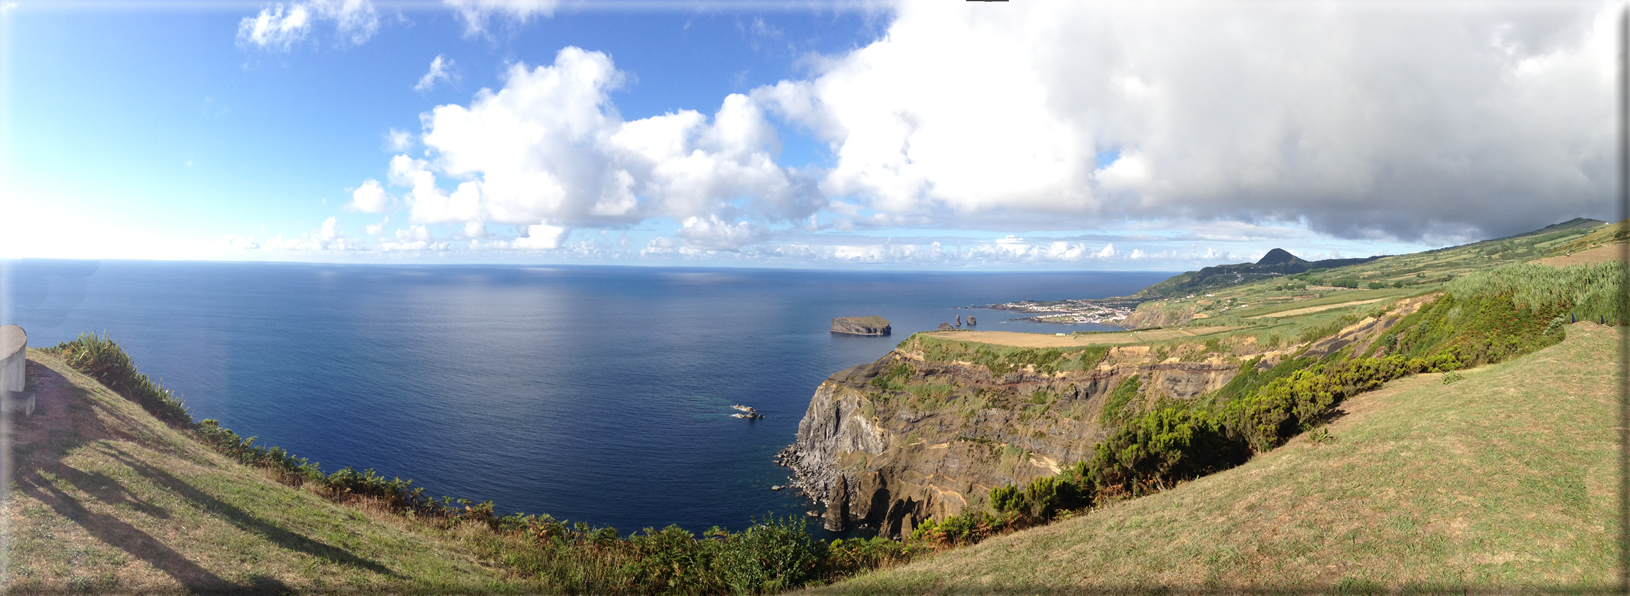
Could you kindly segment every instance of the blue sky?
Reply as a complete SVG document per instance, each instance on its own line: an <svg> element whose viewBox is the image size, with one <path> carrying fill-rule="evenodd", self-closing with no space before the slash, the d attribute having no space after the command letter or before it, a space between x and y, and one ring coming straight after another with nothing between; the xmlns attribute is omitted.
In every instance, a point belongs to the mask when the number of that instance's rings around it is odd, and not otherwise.
<svg viewBox="0 0 1630 596"><path fill-rule="evenodd" d="M395 4L357 0L218 4L16 2L5 4L6 194L0 225L0 257L132 258L392 262L537 262L843 268L1172 270L1247 260L1280 246L1309 258L1405 252L1519 232L1578 216L1612 218L1612 3L1589 2L1386 11L1333 2L1314 10L1292 5L1173 4L1158 12L1133 4L1064 2L816 4L795 11L755 4L629 3L583 7L538 0Z"/></svg>

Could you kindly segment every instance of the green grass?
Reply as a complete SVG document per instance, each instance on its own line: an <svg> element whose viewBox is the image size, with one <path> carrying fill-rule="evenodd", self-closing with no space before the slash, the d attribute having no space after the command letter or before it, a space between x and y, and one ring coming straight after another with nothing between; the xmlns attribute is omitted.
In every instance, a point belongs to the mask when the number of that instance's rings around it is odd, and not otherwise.
<svg viewBox="0 0 1630 596"><path fill-rule="evenodd" d="M531 593L537 585L485 564L454 541L416 529L413 524L382 512L336 504L309 491L293 489L207 449L51 355L31 350L29 367L42 406L17 426L7 515L11 523L10 563L4 586L8 592L111 592L180 593L199 590L397 593L475 592Z"/></svg>
<svg viewBox="0 0 1630 596"><path fill-rule="evenodd" d="M1505 590L1528 589L1603 591L1611 585L1616 562L1616 371L1617 330L1583 323L1569 327L1565 342L1504 363L1460 372L1464 379L1445 386L1437 374L1409 377L1348 401L1317 443L1303 437L1240 466L1150 496L1121 502L1058 523L995 538L894 569L872 573L817 591L866 594L1042 593L1305 589L1321 591Z"/></svg>

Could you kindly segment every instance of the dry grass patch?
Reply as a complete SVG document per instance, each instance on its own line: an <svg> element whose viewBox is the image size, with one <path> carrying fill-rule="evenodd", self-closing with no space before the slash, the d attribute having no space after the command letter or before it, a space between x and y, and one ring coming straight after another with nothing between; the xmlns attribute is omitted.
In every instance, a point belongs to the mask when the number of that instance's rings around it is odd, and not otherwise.
<svg viewBox="0 0 1630 596"><path fill-rule="evenodd" d="M1567 255L1551 257L1530 261L1533 263L1561 267L1573 265L1590 264L1621 261L1624 257L1625 243L1612 243Z"/></svg>
<svg viewBox="0 0 1630 596"><path fill-rule="evenodd" d="M1105 333L1057 335L1001 331L957 331L925 332L920 335L941 339L1025 348L1057 348L1105 345L1131 344L1202 336L1231 330L1235 327L1218 326Z"/></svg>
<svg viewBox="0 0 1630 596"><path fill-rule="evenodd" d="M1291 310L1248 317L1254 319L1267 317L1271 318L1288 317L1309 314L1347 307L1374 303L1386 299L1384 298L1371 299L1302 308Z"/></svg>

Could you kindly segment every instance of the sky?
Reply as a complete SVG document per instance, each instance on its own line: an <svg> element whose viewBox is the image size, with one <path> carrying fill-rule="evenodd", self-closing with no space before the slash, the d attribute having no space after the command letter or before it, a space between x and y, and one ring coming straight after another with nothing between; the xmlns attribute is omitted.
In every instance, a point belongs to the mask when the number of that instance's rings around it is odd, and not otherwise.
<svg viewBox="0 0 1630 596"><path fill-rule="evenodd" d="M1310 259L1405 253L1519 233L1577 217L1618 218L1615 113L1618 2L1046 1L752 2L485 0L313 0L274 2L7 0L0 3L0 258L182 259L395 263L547 263L964 270L1180 270L1254 260L1276 246Z"/></svg>

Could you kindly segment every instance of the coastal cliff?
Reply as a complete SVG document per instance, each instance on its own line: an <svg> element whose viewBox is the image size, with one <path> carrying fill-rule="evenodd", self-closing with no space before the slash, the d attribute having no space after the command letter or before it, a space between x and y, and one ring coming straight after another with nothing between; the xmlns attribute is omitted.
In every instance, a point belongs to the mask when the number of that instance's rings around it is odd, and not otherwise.
<svg viewBox="0 0 1630 596"><path fill-rule="evenodd" d="M795 485L813 500L826 505L825 526L832 531L862 525L889 537L905 534L924 519L952 516L983 500L990 488L1007 484L1021 485L1089 457L1095 445L1109 434L1102 411L1113 390L1137 375L1141 393L1171 399L1188 399L1221 388L1240 370L1239 360L1152 351L1148 346L1092 346L1070 349L1026 349L941 339L918 334L881 359L834 374L818 387L798 428L797 443L783 452L782 463L794 469Z"/></svg>

